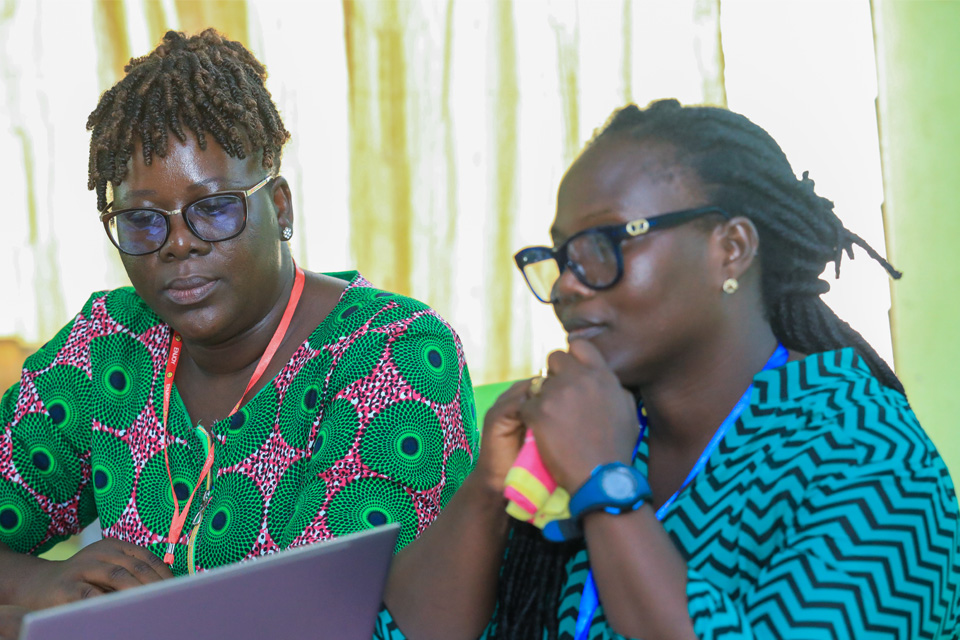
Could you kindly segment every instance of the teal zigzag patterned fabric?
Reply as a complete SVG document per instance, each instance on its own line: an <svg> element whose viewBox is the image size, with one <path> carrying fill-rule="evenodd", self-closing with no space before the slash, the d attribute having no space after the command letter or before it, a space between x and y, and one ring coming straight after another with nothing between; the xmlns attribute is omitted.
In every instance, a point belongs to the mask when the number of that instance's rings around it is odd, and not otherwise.
<svg viewBox="0 0 960 640"><path fill-rule="evenodd" d="M772 638L868 640L949 639L960 637L960 518L955 490L945 465L901 395L880 385L852 349L817 354L757 376L750 406L727 435L701 475L679 496L662 523L688 562L688 609L699 639L736 640ZM570 560L559 611L561 639L572 640L580 597L589 566L585 550ZM590 640L621 640L606 622L601 605L592 621ZM404 637L386 610L381 613L374 637L398 640ZM634 466L646 473L647 443L642 443ZM483 637L496 636L489 627Z"/></svg>

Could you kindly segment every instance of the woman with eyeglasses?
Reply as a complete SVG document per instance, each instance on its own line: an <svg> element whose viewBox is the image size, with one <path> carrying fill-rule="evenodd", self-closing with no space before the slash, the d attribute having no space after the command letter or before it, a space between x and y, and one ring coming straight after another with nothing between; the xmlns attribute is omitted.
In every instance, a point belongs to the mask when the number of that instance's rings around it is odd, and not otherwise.
<svg viewBox="0 0 960 640"><path fill-rule="evenodd" d="M295 264L287 243L296 228L290 186L279 173L282 148L289 136L264 84L265 69L244 47L211 29L191 38L171 31L150 55L130 61L123 80L103 94L87 125L92 130L88 187L96 190L101 221L134 287L94 294L73 321L25 362L21 381L3 395L0 413L0 603L35 609L231 563L392 522L400 524L398 551L428 525L470 471L478 442L471 386L458 337L436 313L420 302L377 289L356 272L307 273ZM99 518L105 539L58 563L34 557Z"/></svg>
<svg viewBox="0 0 960 640"><path fill-rule="evenodd" d="M956 638L960 600L960 533L956 495L947 468L912 413L897 377L868 344L822 302L824 268L858 245L895 277L899 274L839 220L806 174L798 180L775 140L744 117L717 107L684 107L670 100L619 109L570 167L559 188L552 247L524 248L515 258L536 298L552 305L569 338L569 350L550 354L546 375L516 384L500 397L485 419L481 454L475 470L435 523L393 565L376 637L456 640L477 638L654 639L838 638L851 639ZM530 524L507 517L503 485L529 432L533 437L540 463L527 462L519 475L549 476L571 496L565 512Z"/></svg>

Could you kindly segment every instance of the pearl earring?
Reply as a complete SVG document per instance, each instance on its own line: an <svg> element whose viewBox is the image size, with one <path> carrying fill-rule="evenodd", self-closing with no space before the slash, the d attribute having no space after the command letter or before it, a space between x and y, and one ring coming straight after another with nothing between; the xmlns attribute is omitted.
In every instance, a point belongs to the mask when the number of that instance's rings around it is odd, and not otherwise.
<svg viewBox="0 0 960 640"><path fill-rule="evenodd" d="M723 282L722 286L722 290L727 294L731 295L737 291L739 286L737 279L733 278L728 278Z"/></svg>

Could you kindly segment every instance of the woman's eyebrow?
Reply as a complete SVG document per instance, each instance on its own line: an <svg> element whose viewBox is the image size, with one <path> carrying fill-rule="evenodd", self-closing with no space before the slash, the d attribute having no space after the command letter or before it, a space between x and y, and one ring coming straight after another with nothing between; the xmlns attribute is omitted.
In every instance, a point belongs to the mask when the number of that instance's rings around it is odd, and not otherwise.
<svg viewBox="0 0 960 640"><path fill-rule="evenodd" d="M214 184L218 186L226 186L230 187L238 185L227 179L219 176L214 176L191 184L186 189L192 191L201 187L205 187ZM141 198L154 196L158 194L158 191L153 189L139 189L128 191L127 196L133 198Z"/></svg>
<svg viewBox="0 0 960 640"><path fill-rule="evenodd" d="M581 219L587 221L615 212L615 210L610 208L606 208L587 214ZM554 242L558 244L566 238L566 234L560 231L555 225L550 228L550 235ZM608 224L613 225L617 224L617 222L609 222ZM597 225L591 225L583 229L586 229Z"/></svg>

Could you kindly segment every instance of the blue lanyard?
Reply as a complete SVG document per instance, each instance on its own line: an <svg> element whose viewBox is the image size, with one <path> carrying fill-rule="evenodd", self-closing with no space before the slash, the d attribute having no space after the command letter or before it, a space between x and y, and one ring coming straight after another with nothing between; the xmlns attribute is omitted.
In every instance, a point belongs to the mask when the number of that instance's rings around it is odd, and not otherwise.
<svg viewBox="0 0 960 640"><path fill-rule="evenodd" d="M662 521L668 510L679 494L699 473L705 466L710 456L717 447L727 431L737 420L749 404L753 388L752 382L729 414L721 424L681 486L656 512L657 519ZM591 568L588 574L582 596L575 631L575 640L587 640L590 624L599 605L597 588ZM779 344L763 368L764 371L782 366L787 362L789 355L786 348ZM638 416L640 431L633 455L635 459L647 427L647 420L642 409L638 409Z"/></svg>

